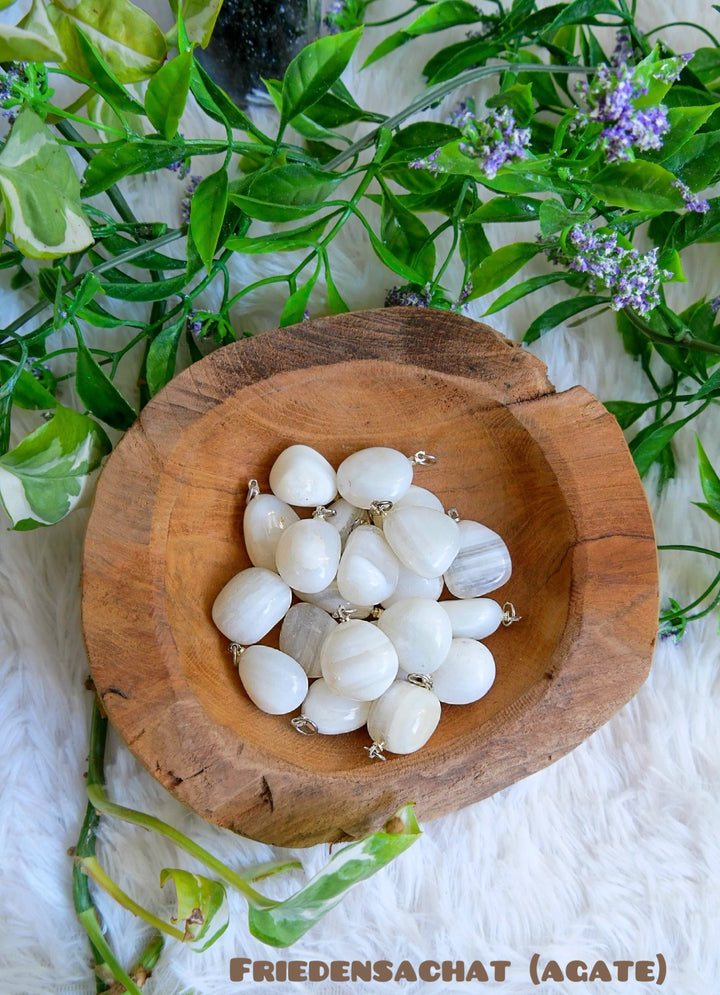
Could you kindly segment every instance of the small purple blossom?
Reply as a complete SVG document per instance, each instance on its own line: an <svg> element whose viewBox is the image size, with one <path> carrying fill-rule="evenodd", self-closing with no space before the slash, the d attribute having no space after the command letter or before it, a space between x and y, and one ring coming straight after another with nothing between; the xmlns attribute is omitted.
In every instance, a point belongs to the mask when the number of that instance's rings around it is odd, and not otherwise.
<svg viewBox="0 0 720 995"><path fill-rule="evenodd" d="M681 179L676 179L672 181L671 185L679 190L685 202L686 208L693 212L704 213L711 209L708 201L699 197L698 195L693 193L687 185Z"/></svg>
<svg viewBox="0 0 720 995"><path fill-rule="evenodd" d="M199 175L192 175L185 188L185 193L180 204L181 216L184 224L188 224L190 220L191 202L196 189L203 177Z"/></svg>
<svg viewBox="0 0 720 995"><path fill-rule="evenodd" d="M346 0L332 0L332 2L328 5L324 22L329 34L338 34L346 25L343 24L343 16L346 11Z"/></svg>
<svg viewBox="0 0 720 995"><path fill-rule="evenodd" d="M408 306L427 307L431 305L432 301L432 293L429 284L422 290L413 284L410 284L400 287L393 286L387 293L384 303L384 307L398 306Z"/></svg>
<svg viewBox="0 0 720 995"><path fill-rule="evenodd" d="M720 310L720 296L717 296L709 302L710 310L716 315Z"/></svg>
<svg viewBox="0 0 720 995"><path fill-rule="evenodd" d="M596 231L588 223L574 226L568 234L567 240L575 255L562 260L572 270L589 276L589 290L594 291L601 285L611 293L611 308L616 311L626 307L634 309L642 316L646 316L660 303L659 288L661 281L672 278L672 273L658 267L658 249L654 248L643 255L635 249L627 249L618 244L616 232L603 233Z"/></svg>
<svg viewBox="0 0 720 995"><path fill-rule="evenodd" d="M451 122L461 129L462 139L457 147L463 154L476 160L481 170L488 179L493 179L501 168L512 160L522 159L526 157L530 140L530 130L517 128L512 108L506 107L491 110L485 119L479 119L475 113L474 102L468 99L458 107L451 117Z"/></svg>
<svg viewBox="0 0 720 995"><path fill-rule="evenodd" d="M467 302L473 290L473 284L472 280L468 280L463 286L459 295L456 303L452 305L451 310L456 311L463 311L467 312L468 308Z"/></svg>
<svg viewBox="0 0 720 995"><path fill-rule="evenodd" d="M438 161L441 152L441 148L438 148L426 157L409 162L409 167L415 169L426 169L435 177L441 170Z"/></svg>
<svg viewBox="0 0 720 995"><path fill-rule="evenodd" d="M667 61L662 70L653 74L653 78L662 82L671 83L675 82L679 79L682 72L687 65L693 58L696 53L690 52L681 55Z"/></svg>
<svg viewBox="0 0 720 995"><path fill-rule="evenodd" d="M200 339L204 337L203 330L203 321L199 315L194 311L190 310L187 315L186 320L186 325L187 329L196 339Z"/></svg>

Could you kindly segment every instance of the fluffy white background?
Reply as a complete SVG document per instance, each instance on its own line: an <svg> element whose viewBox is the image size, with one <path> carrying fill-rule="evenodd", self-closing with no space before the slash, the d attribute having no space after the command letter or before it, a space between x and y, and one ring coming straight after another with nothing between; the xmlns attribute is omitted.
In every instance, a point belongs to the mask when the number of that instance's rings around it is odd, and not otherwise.
<svg viewBox="0 0 720 995"><path fill-rule="evenodd" d="M350 894L328 918L288 951L274 951L248 936L243 902L232 898L232 925L219 943L201 957L170 942L146 990L153 995L218 995L236 991L264 991L268 986L228 982L229 957L313 959L509 960L513 966L505 983L385 983L384 991L459 993L490 990L516 995L532 991L526 967L535 950L545 959L642 960L662 952L668 963L667 991L677 995L710 995L718 990L720 899L720 723L718 717L720 646L716 615L692 627L681 643L660 642L650 677L633 701L569 757L481 803L426 825L422 839L402 858ZM82 814L90 695L83 686L87 671L79 624L79 568L86 511L53 528L25 534L4 532L0 553L0 776L3 928L0 932L0 991L5 995L90 995L87 942L72 913L68 848L75 842ZM559 391L580 382L602 399L645 397L641 372L624 354L610 322L600 320L554 332L535 347ZM158 814L236 866L265 860L279 853L211 826L180 807L135 761L112 733L106 770L111 794L123 803ZM171 912L157 882L162 866L194 866L170 845L134 828L103 821L101 858L132 895L161 912ZM652 479L647 485L660 540L720 546L718 526L688 504L701 496L691 431L679 440L679 474L658 500ZM351 72L346 78L361 104L386 111L402 104L421 89L419 70L432 41L419 43L364 73ZM378 306L392 280L362 240L350 234L337 240L333 257L336 280L352 308ZM711 578L713 564L683 552L661 558L662 595L685 599ZM128 194L139 214L176 221L183 184L167 176L160 185L137 180ZM123 962L130 963L147 937L144 925L106 900L101 902L110 937ZM640 0L640 24L682 18L720 29L720 16L699 0L658 4ZM686 300L717 293L718 250L712 245L688 254ZM557 298L549 291L493 318L497 328L517 339L533 316ZM657 985L630 980L626 983L548 983L537 991L642 995ZM249 302L240 324L256 330L275 325L281 299L270 293L261 303ZM720 466L720 435L708 418L698 426L713 461ZM282 990L347 995L353 985L295 983ZM236 279L275 271L280 262L263 257L236 271ZM679 52L703 44L703 36L689 27L674 33ZM300 852L307 871L319 869L327 858L326 846ZM4 290L3 313L28 306ZM493 231L496 246L517 233ZM477 318L487 305L479 300L471 311ZM190 135L197 126L190 117L183 129ZM324 303L319 295L311 307L320 314ZM18 434L33 423L17 419ZM442 120L451 103L433 112Z"/></svg>

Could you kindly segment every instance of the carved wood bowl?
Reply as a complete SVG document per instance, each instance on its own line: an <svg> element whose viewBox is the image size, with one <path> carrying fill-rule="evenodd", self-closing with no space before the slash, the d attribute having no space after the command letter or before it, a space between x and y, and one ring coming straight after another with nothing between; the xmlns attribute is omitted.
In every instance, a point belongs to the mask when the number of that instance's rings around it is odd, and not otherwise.
<svg viewBox="0 0 720 995"><path fill-rule="evenodd" d="M208 820L264 842L292 847L355 838L377 828L403 803L413 801L421 822L477 801L560 758L592 733L634 695L649 672L657 624L658 584L654 533L646 498L616 420L583 387L556 394L540 361L487 326L445 311L404 307L313 320L224 347L180 374L151 401L114 451L101 474L84 544L83 629L94 682L111 721L134 754L173 795ZM479 520L503 536L513 557L513 576L492 598L513 601L523 620L486 639L497 663L497 680L488 695L473 705L444 706L439 727L423 750L409 755L388 755L385 763L367 758L367 730L340 736L299 736L287 716L264 715L245 696L224 638L211 623L211 603L227 580L248 564L241 532L248 478L255 477L266 491L269 469L282 448L297 442L314 446L335 465L354 450L375 444L438 455L437 465L415 467L415 482L429 487L465 518Z"/></svg>

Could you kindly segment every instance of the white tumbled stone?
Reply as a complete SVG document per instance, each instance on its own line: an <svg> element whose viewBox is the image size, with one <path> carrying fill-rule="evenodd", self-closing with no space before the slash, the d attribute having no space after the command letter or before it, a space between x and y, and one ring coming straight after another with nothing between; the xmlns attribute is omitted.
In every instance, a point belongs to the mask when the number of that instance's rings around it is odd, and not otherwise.
<svg viewBox="0 0 720 995"><path fill-rule="evenodd" d="M337 572L337 586L342 597L353 603L360 604L377 604L392 594L396 587L400 564L380 529L371 525L361 525L354 529L349 536L340 560Z"/></svg>
<svg viewBox="0 0 720 995"><path fill-rule="evenodd" d="M367 723L368 732L373 741L389 752L397 754L407 754L417 751L426 744L436 729L441 716L441 704L434 692L404 681L396 681L371 705Z"/></svg>
<svg viewBox="0 0 720 995"><path fill-rule="evenodd" d="M277 571L290 587L310 593L316 593L327 587L336 575L341 553L341 542L339 533L322 518L301 519L283 531L277 543L275 560Z"/></svg>
<svg viewBox="0 0 720 995"><path fill-rule="evenodd" d="M320 607L332 615L342 609L351 612L354 618L363 619L368 617L373 610L374 605L357 605L342 597L338 589L335 578L326 588L318 592L305 592L295 589L294 592L300 600Z"/></svg>
<svg viewBox="0 0 720 995"><path fill-rule="evenodd" d="M479 598L473 598L441 601L440 604L448 615L452 626L453 637L465 636L474 639L482 639L494 633L503 621L503 609L497 602L489 598Z"/></svg>
<svg viewBox="0 0 720 995"><path fill-rule="evenodd" d="M460 543L459 525L452 518L432 508L413 506L392 508L384 519L383 534L398 558L408 569L426 578L434 578L444 573L457 556Z"/></svg>
<svg viewBox="0 0 720 995"><path fill-rule="evenodd" d="M441 702L449 704L468 704L478 700L488 693L494 682L496 674L495 661L489 649L482 643L466 637L453 638L450 650L444 662L432 675L433 691Z"/></svg>
<svg viewBox="0 0 720 995"><path fill-rule="evenodd" d="M400 670L408 673L430 674L442 664L448 654L452 639L452 627L447 613L436 600L414 597L400 600L382 612L376 624L389 638L397 652Z"/></svg>
<svg viewBox="0 0 720 995"><path fill-rule="evenodd" d="M405 455L396 450L386 447L370 447L353 453L342 461L337 471L337 484L340 495L352 504L360 508L367 509L376 501L396 501L406 493L412 481L413 473L413 465Z"/></svg>
<svg viewBox="0 0 720 995"><path fill-rule="evenodd" d="M409 506L420 507L427 507L444 513L445 509L440 499L430 490L411 483L407 492L399 499L395 503L395 507L405 507Z"/></svg>
<svg viewBox="0 0 720 995"><path fill-rule="evenodd" d="M259 494L248 502L243 518L243 535L246 549L252 565L275 571L275 550L282 532L292 524L298 521L299 517L293 508L273 494Z"/></svg>
<svg viewBox="0 0 720 995"><path fill-rule="evenodd" d="M325 638L338 624L326 611L315 605L301 602L291 606L284 618L279 635L279 648L297 661L306 673L309 678L317 678L321 676L320 661L320 650Z"/></svg>
<svg viewBox="0 0 720 995"><path fill-rule="evenodd" d="M249 646L240 655L238 663L238 672L244 688L248 695L258 708L267 713L276 715L285 714L294 710L303 702L308 690L308 679L304 670L293 658L277 649L260 644Z"/></svg>
<svg viewBox="0 0 720 995"><path fill-rule="evenodd" d="M398 579L395 589L391 595L381 601L381 605L386 608L403 598L416 597L427 598L433 600L439 600L444 586L444 580L442 576L429 578L422 577L410 570L401 563L398 575Z"/></svg>
<svg viewBox="0 0 720 995"><path fill-rule="evenodd" d="M312 721L317 728L318 733L325 735L334 735L350 732L358 729L366 724L371 702L348 698L335 693L322 677L312 683L301 709L302 715Z"/></svg>
<svg viewBox="0 0 720 995"><path fill-rule="evenodd" d="M336 473L330 463L319 453L311 447L301 444L297 444L289 447L279 454L269 473L269 482L272 492L279 498L289 504L300 507L315 507L328 504L335 498L337 491Z"/></svg>
<svg viewBox="0 0 720 995"><path fill-rule="evenodd" d="M353 619L339 625L326 637L321 650L321 664L322 674L329 687L336 693L346 697L369 701L379 697L391 684L398 672L398 660L396 651L387 636L371 622Z"/></svg>
<svg viewBox="0 0 720 995"><path fill-rule="evenodd" d="M445 583L451 594L458 598L475 598L490 592L504 585L510 577L512 569L510 554L504 541L497 533L481 523L470 520L463 520L459 522L460 544L457 555L450 566L444 572Z"/></svg>
<svg viewBox="0 0 720 995"><path fill-rule="evenodd" d="M340 534L343 549L352 529L358 520L363 514L363 510L349 503L343 498L338 498L327 506L327 510L335 513L326 519Z"/></svg>
<svg viewBox="0 0 720 995"><path fill-rule="evenodd" d="M275 573L263 567L250 567L238 573L225 585L217 596L212 607L212 618L218 629L229 639L241 645L248 645L258 642L282 619L290 606L292 598L291 588Z"/></svg>

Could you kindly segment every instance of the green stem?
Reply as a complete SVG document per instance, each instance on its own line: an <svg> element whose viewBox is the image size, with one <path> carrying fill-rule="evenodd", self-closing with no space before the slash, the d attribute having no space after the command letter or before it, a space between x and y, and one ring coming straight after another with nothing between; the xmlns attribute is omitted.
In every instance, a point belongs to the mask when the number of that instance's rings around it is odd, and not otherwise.
<svg viewBox="0 0 720 995"><path fill-rule="evenodd" d="M120 905L158 930L182 942L184 938L183 932L167 923L136 902L125 892L118 885L105 871L94 856L89 856L82 858L77 858L83 872L105 890Z"/></svg>
<svg viewBox="0 0 720 995"><path fill-rule="evenodd" d="M711 550L709 549L692 545L678 544L665 544L657 546L658 550L675 550L695 552L711 556L720 559L720 551Z"/></svg>
<svg viewBox="0 0 720 995"><path fill-rule="evenodd" d="M623 311L630 321L649 339L660 344L718 355L720 355L720 345L696 339L686 335L682 338L674 338L657 332L629 308L624 308Z"/></svg>

